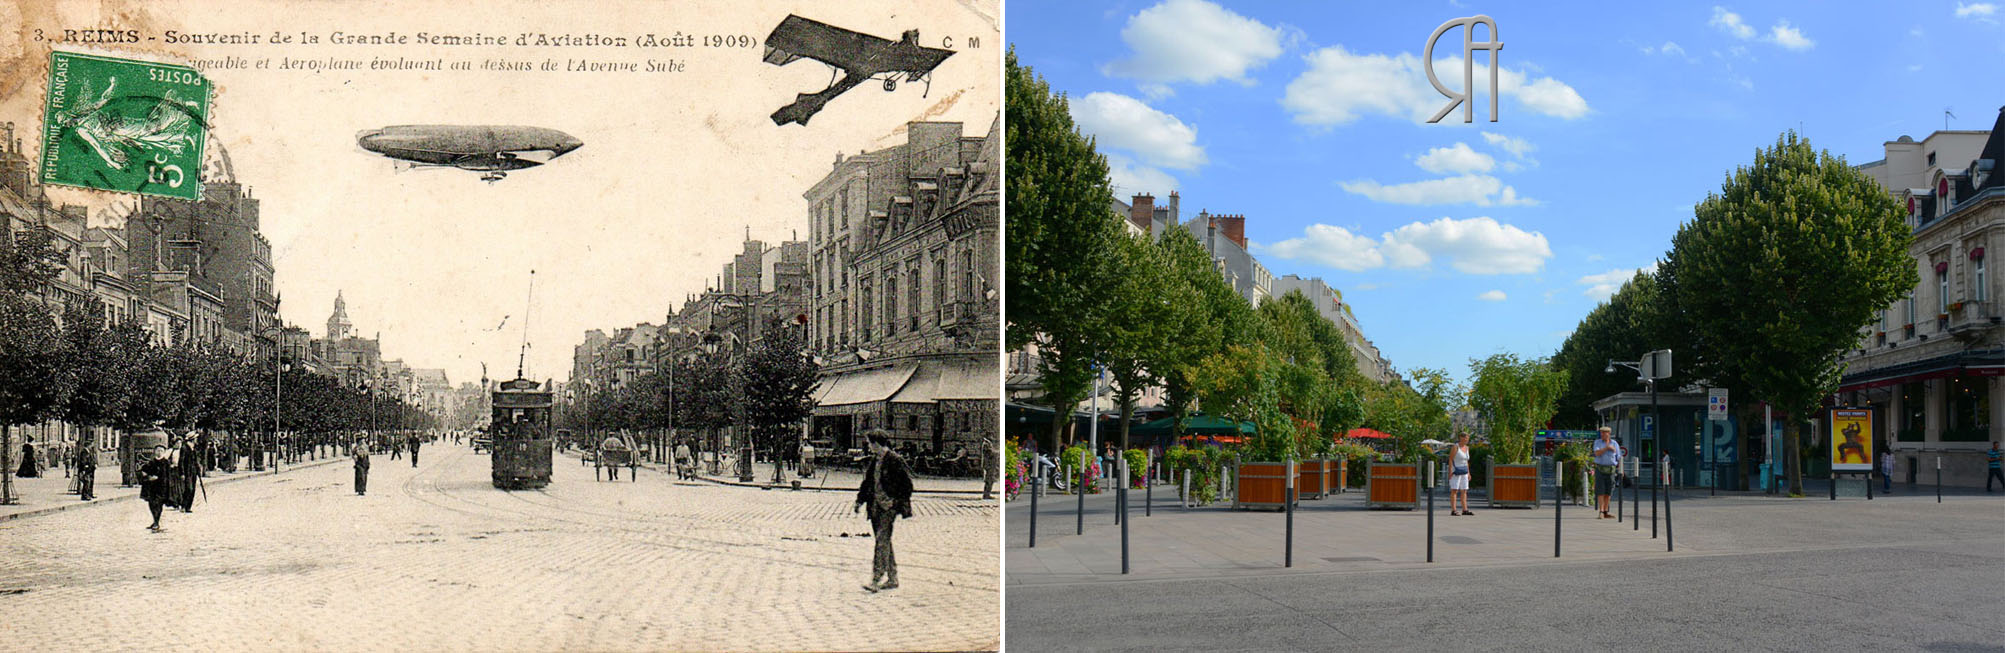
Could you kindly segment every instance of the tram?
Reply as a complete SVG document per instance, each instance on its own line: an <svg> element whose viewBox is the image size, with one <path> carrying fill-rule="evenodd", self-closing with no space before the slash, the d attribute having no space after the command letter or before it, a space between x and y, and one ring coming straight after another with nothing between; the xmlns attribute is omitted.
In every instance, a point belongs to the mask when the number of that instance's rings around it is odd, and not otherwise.
<svg viewBox="0 0 2005 653"><path fill-rule="evenodd" d="M495 487L503 489L535 489L547 486L551 478L553 449L550 424L553 404L553 393L534 381L519 378L501 383L492 394L492 419L487 433L491 440L492 482Z"/></svg>

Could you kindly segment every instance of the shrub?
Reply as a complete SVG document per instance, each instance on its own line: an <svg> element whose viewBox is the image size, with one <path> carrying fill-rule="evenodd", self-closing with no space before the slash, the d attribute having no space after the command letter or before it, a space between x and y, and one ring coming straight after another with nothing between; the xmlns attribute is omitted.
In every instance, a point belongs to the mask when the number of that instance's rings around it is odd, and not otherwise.
<svg viewBox="0 0 2005 653"><path fill-rule="evenodd" d="M1069 478L1079 479L1077 485L1082 491L1090 493L1098 491L1098 481L1103 472L1097 458L1090 453L1084 446L1075 444L1063 450L1059 464L1059 472ZM1088 463L1082 474L1080 470L1080 462L1083 456Z"/></svg>

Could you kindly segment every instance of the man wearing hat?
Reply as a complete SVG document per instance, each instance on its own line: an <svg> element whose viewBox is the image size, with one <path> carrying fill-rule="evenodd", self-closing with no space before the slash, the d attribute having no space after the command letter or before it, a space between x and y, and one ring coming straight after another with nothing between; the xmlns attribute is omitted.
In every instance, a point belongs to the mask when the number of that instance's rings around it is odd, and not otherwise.
<svg viewBox="0 0 2005 653"><path fill-rule="evenodd" d="M86 437L81 439L75 453L75 458L73 466L77 479L78 493L82 501L91 501L94 497L94 480L97 469L97 452L93 437Z"/></svg>
<svg viewBox="0 0 2005 653"><path fill-rule="evenodd" d="M358 496L366 495L367 479L370 467L370 450L367 437L357 441L353 447L353 458L355 485L355 491Z"/></svg>
<svg viewBox="0 0 2005 653"><path fill-rule="evenodd" d="M859 488L854 513L868 505L874 541L873 573L871 582L863 587L872 593L898 587L898 576L892 544L893 526L896 518L913 516L910 500L913 489L909 471L901 456L892 450L886 431L874 429L866 433L872 457Z"/></svg>
<svg viewBox="0 0 2005 653"><path fill-rule="evenodd" d="M192 507L203 470L200 452L197 446L195 437L185 435L180 441L176 454L176 469L179 483L174 500L183 513L192 513Z"/></svg>

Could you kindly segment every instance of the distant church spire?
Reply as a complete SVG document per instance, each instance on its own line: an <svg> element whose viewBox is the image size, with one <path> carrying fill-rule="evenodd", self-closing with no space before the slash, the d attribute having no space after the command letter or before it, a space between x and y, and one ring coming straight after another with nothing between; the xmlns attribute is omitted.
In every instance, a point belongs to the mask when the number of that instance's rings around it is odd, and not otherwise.
<svg viewBox="0 0 2005 653"><path fill-rule="evenodd" d="M332 339L340 339L350 336L352 329L352 324L347 316L345 300L342 291L338 290L332 314L327 322L327 338Z"/></svg>

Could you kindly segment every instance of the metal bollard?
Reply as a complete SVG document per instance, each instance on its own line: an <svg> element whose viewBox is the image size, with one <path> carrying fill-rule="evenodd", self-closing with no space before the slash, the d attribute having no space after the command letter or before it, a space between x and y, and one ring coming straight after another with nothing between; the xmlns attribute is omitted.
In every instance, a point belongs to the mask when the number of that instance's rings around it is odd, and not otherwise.
<svg viewBox="0 0 2005 653"><path fill-rule="evenodd" d="M1432 563L1434 556L1434 502L1435 493L1433 484L1429 484L1427 488L1427 502L1428 506L1426 536L1426 548L1427 562ZM1431 478L1434 473L1434 460L1428 460L1427 474Z"/></svg>
<svg viewBox="0 0 2005 653"><path fill-rule="evenodd" d="M1631 490L1632 500L1631 504L1632 522L1632 531L1640 532L1640 518L1641 514L1640 497L1640 492L1642 485L1633 477L1640 474L1632 474L1631 483L1632 485ZM1640 473L1640 459L1636 464L1636 471Z"/></svg>
<svg viewBox="0 0 2005 653"><path fill-rule="evenodd" d="M1122 562L1122 575L1130 574L1129 544L1129 520L1120 518L1121 532ZM1128 491L1127 482L1129 469L1124 458L1119 464L1121 472L1122 483L1119 490L1120 504L1119 512L1124 514L1127 510L1127 504L1125 498Z"/></svg>
<svg viewBox="0 0 2005 653"><path fill-rule="evenodd" d="M1835 501L1837 497L1836 496L1837 473L1833 470L1830 474L1830 500Z"/></svg>
<svg viewBox="0 0 2005 653"><path fill-rule="evenodd" d="M1291 459L1286 466L1286 482L1284 496L1284 510L1286 517L1285 538L1284 567L1292 567L1293 517L1296 487L1295 480L1295 462Z"/></svg>
<svg viewBox="0 0 2005 653"><path fill-rule="evenodd" d="M1663 469L1653 469L1652 478L1652 508L1651 513L1653 529L1652 530L1652 539L1658 538L1658 517L1657 508L1659 500L1659 486L1663 479Z"/></svg>
<svg viewBox="0 0 2005 653"><path fill-rule="evenodd" d="M1181 475L1181 480L1180 501L1182 509L1187 512L1192 501L1190 483L1190 470L1184 470Z"/></svg>
<svg viewBox="0 0 2005 653"><path fill-rule="evenodd" d="M1555 558L1560 557L1561 549L1561 528L1563 509L1561 503L1563 496L1563 462L1555 461L1555 502L1554 506L1555 522Z"/></svg>
<svg viewBox="0 0 2005 653"><path fill-rule="evenodd" d="M1086 489L1084 485L1085 476L1087 472L1087 453L1082 450L1080 456L1080 463L1079 474L1073 488L1078 498L1078 504L1076 514L1076 535L1083 535L1083 526L1084 508Z"/></svg>
<svg viewBox="0 0 2005 653"><path fill-rule="evenodd" d="M1941 457L1937 455L1935 463L1937 496L1938 504L1942 503L1942 474ZM1988 491L1989 482L1987 478L1987 489Z"/></svg>
<svg viewBox="0 0 2005 653"><path fill-rule="evenodd" d="M1030 507L1029 532L1029 548L1035 548L1036 544L1037 512L1038 500L1043 482L1042 474L1032 476L1033 489Z"/></svg>
<svg viewBox="0 0 2005 653"><path fill-rule="evenodd" d="M1875 472L1869 471L1864 475L1866 482L1866 497L1869 501L1874 499L1872 486L1873 474Z"/></svg>
<svg viewBox="0 0 2005 653"><path fill-rule="evenodd" d="M1665 536L1667 547L1667 552L1674 551L1674 541L1672 533L1671 508L1671 493L1667 490L1664 498L1665 520ZM1672 465L1667 467L1674 470L1676 466Z"/></svg>
<svg viewBox="0 0 2005 653"><path fill-rule="evenodd" d="M1154 483L1153 474L1149 478L1145 478L1145 516L1152 516L1152 491ZM1155 465L1151 455L1151 461L1149 465L1145 466L1145 470L1155 470Z"/></svg>

